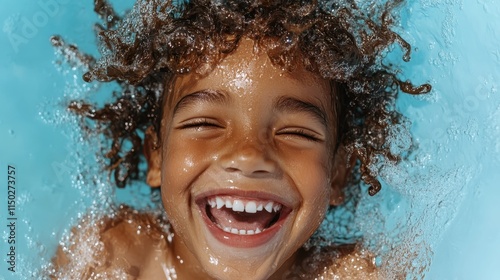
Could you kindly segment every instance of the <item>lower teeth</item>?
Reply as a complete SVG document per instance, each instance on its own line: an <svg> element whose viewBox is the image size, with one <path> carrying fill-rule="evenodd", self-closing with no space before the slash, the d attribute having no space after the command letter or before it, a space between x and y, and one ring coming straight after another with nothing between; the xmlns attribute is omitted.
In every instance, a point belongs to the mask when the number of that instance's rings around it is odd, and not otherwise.
<svg viewBox="0 0 500 280"><path fill-rule="evenodd" d="M235 228L227 227L223 227L219 225L217 226L223 230L223 231L234 234L241 235L253 235L261 233L264 230L260 230L258 227L256 230L239 230Z"/></svg>

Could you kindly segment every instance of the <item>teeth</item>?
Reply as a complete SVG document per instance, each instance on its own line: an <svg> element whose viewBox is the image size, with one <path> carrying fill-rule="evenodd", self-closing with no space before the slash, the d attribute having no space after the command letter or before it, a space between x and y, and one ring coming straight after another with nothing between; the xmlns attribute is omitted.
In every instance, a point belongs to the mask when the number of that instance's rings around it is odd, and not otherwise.
<svg viewBox="0 0 500 280"><path fill-rule="evenodd" d="M236 212L256 213L265 209L266 211L270 213L274 212L278 212L282 209L282 205L278 203L275 203L271 201L265 202L249 201L247 202L237 199L232 200L227 198L225 200L221 197L216 196L216 197L209 198L207 203L209 204L211 208L221 209L223 206Z"/></svg>
<svg viewBox="0 0 500 280"><path fill-rule="evenodd" d="M283 208L282 204L271 201L258 201L252 200L232 199L225 196L213 196L207 199L207 204L212 208L222 209L221 208L226 206L226 209L230 209L235 212L256 213L260 211L266 211L270 213L279 212ZM222 227L221 225L217 224L218 227L225 232L237 235L254 235L259 234L264 231L258 228L246 230L229 227Z"/></svg>
<svg viewBox="0 0 500 280"><path fill-rule="evenodd" d="M256 213L257 211L256 207L257 207L255 202L251 201L249 202L245 205L245 212L250 213Z"/></svg>
<svg viewBox="0 0 500 280"><path fill-rule="evenodd" d="M274 213L275 212L279 212L277 211L281 210L281 205L279 204L277 204L273 206Z"/></svg>
<svg viewBox="0 0 500 280"><path fill-rule="evenodd" d="M210 204L211 208L215 208L216 206L216 201L212 199L207 202Z"/></svg>
<svg viewBox="0 0 500 280"><path fill-rule="evenodd" d="M233 211L238 212L243 212L245 210L245 206L243 202L240 200L234 200L232 207Z"/></svg>
<svg viewBox="0 0 500 280"><path fill-rule="evenodd" d="M222 199L223 198L217 197L216 196L216 201L217 209L221 209L223 205L224 207L225 203Z"/></svg>
<svg viewBox="0 0 500 280"><path fill-rule="evenodd" d="M266 207L264 207L266 211L269 211L267 212L272 213L273 209L273 202L269 202L264 206Z"/></svg>
<svg viewBox="0 0 500 280"><path fill-rule="evenodd" d="M255 230L246 230L227 227L221 228L223 227L219 226L223 231L234 234L239 235L253 235L263 232L258 228Z"/></svg>

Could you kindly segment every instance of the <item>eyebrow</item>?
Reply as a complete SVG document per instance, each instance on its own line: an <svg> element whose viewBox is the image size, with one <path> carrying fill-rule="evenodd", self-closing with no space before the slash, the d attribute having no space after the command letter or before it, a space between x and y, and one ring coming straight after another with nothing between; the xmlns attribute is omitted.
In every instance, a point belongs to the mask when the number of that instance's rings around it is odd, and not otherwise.
<svg viewBox="0 0 500 280"><path fill-rule="evenodd" d="M173 111L174 115L179 111L194 104L198 102L215 103L219 103L223 104L228 102L227 96L223 93L219 91L213 90L200 90L202 91L197 91L187 95L183 97L179 100L175 106Z"/></svg>
<svg viewBox="0 0 500 280"><path fill-rule="evenodd" d="M311 103L304 101L291 97L282 96L277 99L274 104L275 109L282 112L299 113L303 112L308 114L312 116L319 121L322 125L327 126L326 115L324 111L319 107Z"/></svg>
<svg viewBox="0 0 500 280"><path fill-rule="evenodd" d="M282 96L275 100L273 106L277 111L282 112L299 113L304 112L312 116L319 121L322 125L327 126L326 115L324 111L319 107L309 102L303 101L292 97ZM190 106L195 103L199 102L216 103L224 104L229 101L227 95L220 91L206 89L204 90L196 91L181 98L174 107L174 115L180 110Z"/></svg>

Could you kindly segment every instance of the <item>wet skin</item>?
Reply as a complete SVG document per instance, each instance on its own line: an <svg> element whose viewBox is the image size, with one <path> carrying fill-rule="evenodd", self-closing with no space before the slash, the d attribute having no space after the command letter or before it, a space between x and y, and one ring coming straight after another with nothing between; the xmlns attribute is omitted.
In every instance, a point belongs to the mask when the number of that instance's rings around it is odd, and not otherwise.
<svg viewBox="0 0 500 280"><path fill-rule="evenodd" d="M219 279L265 279L277 277L295 261L298 250L317 228L323 219L328 206L340 196L341 185L337 183L338 166L333 159L336 127L330 83L299 67L290 73L272 65L266 53L255 53L253 41L244 39L235 52L226 57L210 74L202 77L192 74L177 77L165 105L159 142L162 148L146 151L149 165L148 183L153 186L161 186L163 203L175 233L170 254L180 257L173 263L179 279L206 279L207 275ZM226 217L233 217L229 210L222 208L220 216L209 204L217 197L223 197L233 201L273 202L281 207L270 226L258 234L242 235L224 232L219 225L234 223Z"/></svg>

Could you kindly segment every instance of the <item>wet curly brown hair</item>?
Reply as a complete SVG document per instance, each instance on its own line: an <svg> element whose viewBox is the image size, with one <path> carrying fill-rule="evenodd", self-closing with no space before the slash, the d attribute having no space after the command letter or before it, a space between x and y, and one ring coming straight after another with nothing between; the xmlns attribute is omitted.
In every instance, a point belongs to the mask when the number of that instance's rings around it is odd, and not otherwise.
<svg viewBox="0 0 500 280"><path fill-rule="evenodd" d="M403 59L407 61L410 55L411 46L391 29L393 22L393 10L401 4L404 0L388 0L383 4L366 9L358 7L355 0L317 2L313 0L264 0L260 1L230 0L193 0L182 3L158 0L139 0L125 18L120 18L105 0L95 0L95 10L103 20L104 25L96 25L102 58L96 61L82 54L90 69L83 77L85 81L117 81L121 90L114 93L114 100L100 108L83 101L74 101L69 105L70 109L92 120L97 124L96 129L110 140L111 147L104 155L110 160L106 168L114 173L116 184L123 188L129 180L143 177L138 166L143 159L142 148L144 131L151 126L159 133L162 108L163 93L169 88L174 77L186 73L207 74L227 55L237 48L239 42L244 37L252 39L261 48L265 50L273 63L287 70L292 70L300 64L310 71L333 82L340 90L340 105L338 138L350 156L359 160L359 177L370 186L369 193L374 196L381 188L371 165L378 158L383 157L390 161L400 161L400 155L391 153L387 139L392 126L402 123L402 115L395 110L395 101L398 91L414 94L427 93L431 88L427 84L415 87L409 82L403 82L396 77L397 71L382 63L383 56L392 45L399 44L405 52ZM54 44L64 48L64 43L58 38L53 38Z"/></svg>

